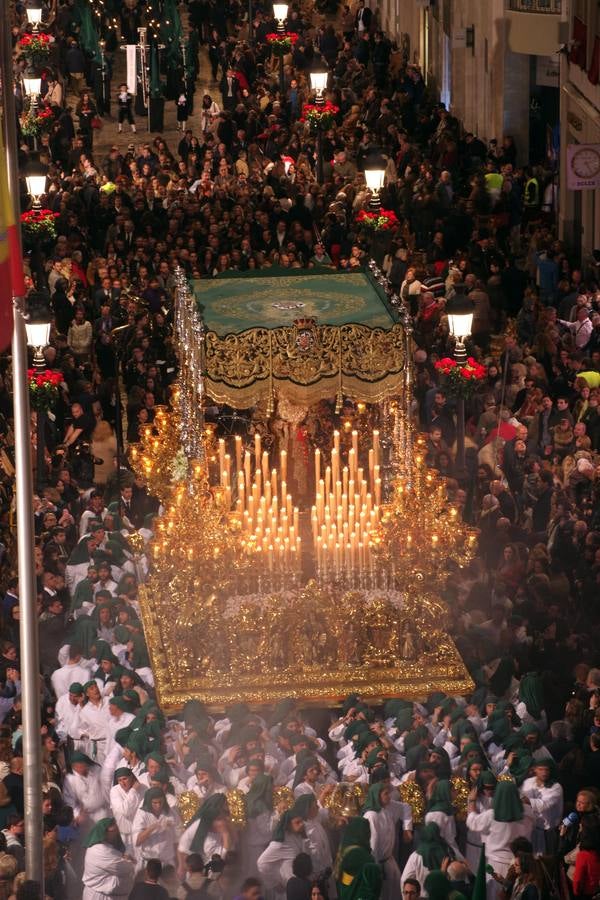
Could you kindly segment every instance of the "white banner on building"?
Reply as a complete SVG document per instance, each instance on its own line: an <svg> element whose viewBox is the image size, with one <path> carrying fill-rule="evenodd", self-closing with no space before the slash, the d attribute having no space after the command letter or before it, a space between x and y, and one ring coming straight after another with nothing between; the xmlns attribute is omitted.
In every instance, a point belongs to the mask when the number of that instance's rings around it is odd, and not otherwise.
<svg viewBox="0 0 600 900"><path fill-rule="evenodd" d="M567 149L567 186L569 190L596 190L600 188L600 144L568 144Z"/></svg>
<svg viewBox="0 0 600 900"><path fill-rule="evenodd" d="M536 56L536 84L539 86L559 87L560 63L558 54L554 54L550 56Z"/></svg>
<svg viewBox="0 0 600 900"><path fill-rule="evenodd" d="M126 49L127 77L127 88L128 92L135 96L136 94L136 85L137 81L136 76L136 45L127 44Z"/></svg>

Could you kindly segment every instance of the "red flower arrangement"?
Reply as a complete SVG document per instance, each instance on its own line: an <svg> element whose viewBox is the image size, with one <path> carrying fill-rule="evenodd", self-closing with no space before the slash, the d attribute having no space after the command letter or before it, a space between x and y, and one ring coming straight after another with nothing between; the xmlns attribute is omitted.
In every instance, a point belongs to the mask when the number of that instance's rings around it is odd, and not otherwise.
<svg viewBox="0 0 600 900"><path fill-rule="evenodd" d="M24 50L36 51L40 50L45 51L49 50L50 39L48 35L39 31L38 33L26 33L19 41L19 47Z"/></svg>
<svg viewBox="0 0 600 900"><path fill-rule="evenodd" d="M48 209L32 209L21 214L20 220L22 230L25 236L43 239L52 239L56 237L56 228L55 221L59 216L59 214Z"/></svg>
<svg viewBox="0 0 600 900"><path fill-rule="evenodd" d="M332 125L334 121L334 117L339 113L339 108L328 100L321 104L303 104L302 115L300 122L307 123L313 129L320 127L324 130L328 130Z"/></svg>
<svg viewBox="0 0 600 900"><path fill-rule="evenodd" d="M276 33L271 33L266 35L266 40L276 55L283 55L291 50L291 49L297 42L299 38L299 34L292 32L285 32L280 34Z"/></svg>
<svg viewBox="0 0 600 900"><path fill-rule="evenodd" d="M41 371L34 369L28 369L30 403L32 408L38 411L46 412L53 407L58 398L58 389L63 380L63 375L58 372L54 372L50 370Z"/></svg>
<svg viewBox="0 0 600 900"><path fill-rule="evenodd" d="M374 231L388 230L392 230L400 224L398 218L392 210L382 209L378 211L371 211L361 210L356 217L356 222L361 226Z"/></svg>
<svg viewBox="0 0 600 900"><path fill-rule="evenodd" d="M472 357L468 357L467 362L462 366L452 358L446 357L435 362L435 368L443 376L444 386L452 396L464 396L472 392L486 376L486 368Z"/></svg>
<svg viewBox="0 0 600 900"><path fill-rule="evenodd" d="M27 33L18 41L18 47L22 54L29 60L34 63L41 63L46 60L50 50L50 39L47 34L41 32L37 33Z"/></svg>
<svg viewBox="0 0 600 900"><path fill-rule="evenodd" d="M54 113L50 108L39 110L34 114L31 109L21 120L20 124L22 133L26 136L38 135L42 131L49 129L54 119Z"/></svg>

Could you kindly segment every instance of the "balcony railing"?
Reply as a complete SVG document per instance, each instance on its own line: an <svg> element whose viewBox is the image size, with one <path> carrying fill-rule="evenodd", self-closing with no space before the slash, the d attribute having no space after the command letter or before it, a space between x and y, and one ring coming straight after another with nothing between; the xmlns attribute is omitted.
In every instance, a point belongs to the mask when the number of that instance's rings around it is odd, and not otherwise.
<svg viewBox="0 0 600 900"><path fill-rule="evenodd" d="M561 15L561 6L562 0L509 0L509 10L519 12L527 12L539 14L545 13L555 15Z"/></svg>

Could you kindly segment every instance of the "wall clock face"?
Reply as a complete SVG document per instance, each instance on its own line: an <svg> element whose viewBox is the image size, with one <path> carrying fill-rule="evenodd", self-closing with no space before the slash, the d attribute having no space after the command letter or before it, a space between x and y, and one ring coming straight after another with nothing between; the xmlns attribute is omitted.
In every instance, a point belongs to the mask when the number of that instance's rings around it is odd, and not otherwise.
<svg viewBox="0 0 600 900"><path fill-rule="evenodd" d="M573 171L578 177L588 179L596 177L600 171L600 152L596 149L587 147L577 151L573 155L571 164Z"/></svg>

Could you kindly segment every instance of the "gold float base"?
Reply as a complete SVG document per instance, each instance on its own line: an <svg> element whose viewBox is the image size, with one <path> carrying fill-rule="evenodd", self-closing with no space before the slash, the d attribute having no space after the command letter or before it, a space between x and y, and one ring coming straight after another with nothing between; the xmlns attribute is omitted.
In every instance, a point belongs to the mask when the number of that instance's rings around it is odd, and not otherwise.
<svg viewBox="0 0 600 900"><path fill-rule="evenodd" d="M306 705L334 706L352 691L376 701L393 696L420 701L436 690L455 695L469 694L475 686L455 645L444 629L448 610L438 597L416 596L384 589L352 590L314 584L263 597L235 598L200 597L185 611L174 606L172 596L160 597L150 583L140 593L143 622L161 707L168 713L179 709L190 699L198 699L216 712L241 700L257 707L292 696Z"/></svg>

